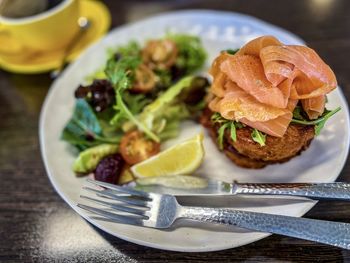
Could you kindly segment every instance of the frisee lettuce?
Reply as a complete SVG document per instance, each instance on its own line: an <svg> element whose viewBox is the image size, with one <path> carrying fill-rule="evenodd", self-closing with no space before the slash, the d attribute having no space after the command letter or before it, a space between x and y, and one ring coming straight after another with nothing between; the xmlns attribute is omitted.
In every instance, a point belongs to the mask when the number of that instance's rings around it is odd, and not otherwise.
<svg viewBox="0 0 350 263"><path fill-rule="evenodd" d="M116 56L123 57L138 57L141 61L140 54L141 49L139 45L136 41L131 41L125 45L121 46L120 45L117 49L113 48L107 48L107 61L115 60L116 62ZM106 68L104 65L103 67L85 77L85 81L88 83L92 83L95 79L107 79L106 72Z"/></svg>
<svg viewBox="0 0 350 263"><path fill-rule="evenodd" d="M143 94L132 94L128 92L124 92L123 95L123 99L124 101L128 106L132 114L135 115L139 114L144 108L147 105L152 102L152 99L148 97L147 97Z"/></svg>
<svg viewBox="0 0 350 263"><path fill-rule="evenodd" d="M126 45L120 46L117 48L115 52L113 52L113 56L118 55L116 56L120 55L122 57L128 56L132 56L136 57L140 56L141 48L138 42L134 41L129 41Z"/></svg>
<svg viewBox="0 0 350 263"><path fill-rule="evenodd" d="M110 58L107 62L105 73L108 79L112 84L117 91L123 91L127 89L131 86L134 76L134 72L141 62L141 60L139 57L131 56L125 56L117 61L113 58Z"/></svg>
<svg viewBox="0 0 350 263"><path fill-rule="evenodd" d="M121 92L118 89L116 92L116 100L117 100L116 104L114 108L117 112L116 116L112 119L112 123L119 119L124 118L129 120L136 125L137 128L141 131L145 133L148 137L156 142L160 142L160 141L159 137L155 134L136 118L129 109L124 102L122 98Z"/></svg>
<svg viewBox="0 0 350 263"><path fill-rule="evenodd" d="M182 79L175 84L169 88L163 93L155 100L151 103L146 106L143 110L136 118L138 121L140 123L149 130L156 134L160 134L166 126L170 123L178 122L190 116L186 106L182 102L177 100L177 98L181 92L189 86L196 77L190 76ZM123 126L123 130L127 131L133 128L137 123L128 121ZM173 130L171 134L176 134ZM162 138L169 137L167 136L162 136ZM172 125L173 129L175 126L173 123Z"/></svg>
<svg viewBox="0 0 350 263"><path fill-rule="evenodd" d="M107 65L105 72L107 77L114 87L116 95L116 103L113 108L115 109L116 113L112 119L110 124L114 125L119 123L123 120L128 120L135 124L138 129L146 134L150 138L158 143L160 141L159 137L155 134L142 123L137 119L125 103L123 99L126 89L130 88L133 80L133 75L134 71L141 62L139 57L129 56L131 57L123 57L117 61L113 58L109 59Z"/></svg>
<svg viewBox="0 0 350 263"><path fill-rule="evenodd" d="M207 57L206 51L204 49L201 43L201 41L199 37L183 34L169 34L164 38L174 41L178 49L178 56L175 64L178 68L182 69L185 75L190 74L201 68L204 64Z"/></svg>

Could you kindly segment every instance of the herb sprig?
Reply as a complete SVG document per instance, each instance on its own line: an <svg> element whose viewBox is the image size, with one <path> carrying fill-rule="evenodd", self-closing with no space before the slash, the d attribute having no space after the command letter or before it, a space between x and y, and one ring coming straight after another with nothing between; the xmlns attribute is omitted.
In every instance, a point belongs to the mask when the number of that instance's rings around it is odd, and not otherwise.
<svg viewBox="0 0 350 263"><path fill-rule="evenodd" d="M309 120L305 118L301 107L297 106L294 111L293 114L293 118L291 122L294 123L304 125L315 125L315 136L319 135L327 120L332 116L341 110L341 107L337 107L336 109L330 111L330 110L325 109L324 113L317 119L315 120Z"/></svg>
<svg viewBox="0 0 350 263"><path fill-rule="evenodd" d="M260 131L255 128L254 128L251 134L252 139L256 142L262 147L266 145L265 143L266 141L266 134L264 134L264 133Z"/></svg>
<svg viewBox="0 0 350 263"><path fill-rule="evenodd" d="M232 140L232 141L236 142L237 140L237 129L239 129L245 127L245 125L240 122L225 119L218 113L214 113L211 118L211 122L220 124L220 128L218 130L218 141L219 149L222 150L223 148L223 144L224 136L226 129L230 129L230 136ZM256 142L262 147L265 146L266 136L266 134L265 134L260 131L256 129L254 129L251 134L252 139Z"/></svg>
<svg viewBox="0 0 350 263"><path fill-rule="evenodd" d="M218 113L214 113L211 117L211 121L214 123L216 123L220 124L220 127L218 131L218 139L217 137L219 149L221 150L223 149L223 145L225 130L228 129L230 130L230 135L231 139L235 142L237 141L237 134L236 130L243 127L243 124L239 122L232 120L228 120L224 118Z"/></svg>

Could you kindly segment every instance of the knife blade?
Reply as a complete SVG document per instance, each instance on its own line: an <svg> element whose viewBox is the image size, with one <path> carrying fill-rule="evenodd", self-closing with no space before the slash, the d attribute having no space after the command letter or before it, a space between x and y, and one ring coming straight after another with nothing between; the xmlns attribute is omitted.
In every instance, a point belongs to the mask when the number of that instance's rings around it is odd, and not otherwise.
<svg viewBox="0 0 350 263"><path fill-rule="evenodd" d="M179 196L191 196L214 195L235 195L239 194L246 195L278 195L291 196L306 197L314 199L343 200L350 201L350 183L339 182L331 183L239 183L235 181L231 183L226 182L213 179L201 178L205 183L201 184L199 188L198 186L192 188L184 185L185 188L164 186L155 184L151 185L143 185L137 184L136 188L143 191L164 194L169 194Z"/></svg>
<svg viewBox="0 0 350 263"><path fill-rule="evenodd" d="M231 194L235 194L232 192L234 185L230 183L225 182L213 179L204 178L200 178L202 183L193 187L185 184L176 184L176 187L166 186L168 185L156 184L145 185L141 184L136 184L136 189L148 192L152 192L161 194L184 195L216 195ZM186 178L192 178L192 176L186 176L184 175L180 177L186 180L183 181L187 181Z"/></svg>

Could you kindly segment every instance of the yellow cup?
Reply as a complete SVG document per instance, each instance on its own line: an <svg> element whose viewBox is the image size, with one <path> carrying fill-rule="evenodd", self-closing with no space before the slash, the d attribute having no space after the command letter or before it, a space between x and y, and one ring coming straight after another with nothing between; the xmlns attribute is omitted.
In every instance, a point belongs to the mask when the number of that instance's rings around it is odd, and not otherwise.
<svg viewBox="0 0 350 263"><path fill-rule="evenodd" d="M21 18L9 18L0 15L0 34L6 34L18 44L16 48L12 47L7 47L0 44L0 53L18 53L25 50L42 51L51 51L64 48L74 37L78 32L79 28L77 23L79 16L79 0L63 0L58 5L50 9L35 15ZM22 47L19 50L18 46Z"/></svg>

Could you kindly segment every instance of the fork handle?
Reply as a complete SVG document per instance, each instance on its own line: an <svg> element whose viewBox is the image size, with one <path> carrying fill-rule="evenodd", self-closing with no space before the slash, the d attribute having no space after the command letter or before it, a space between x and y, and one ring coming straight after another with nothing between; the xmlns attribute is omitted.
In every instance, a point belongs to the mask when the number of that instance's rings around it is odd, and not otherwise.
<svg viewBox="0 0 350 263"><path fill-rule="evenodd" d="M234 183L232 191L236 194L245 194L268 195L280 195L299 196L312 198L319 199L328 199L345 200L350 201L350 183L335 182L337 183L285 183L287 184L279 183L272 183L268 184L264 183Z"/></svg>
<svg viewBox="0 0 350 263"><path fill-rule="evenodd" d="M226 209L211 208L189 207L182 207L180 214L180 218L186 218L198 221L236 226L261 232L267 232L302 239L313 241L347 249L350 249L350 224L346 223L318 220L312 219L270 214Z"/></svg>

